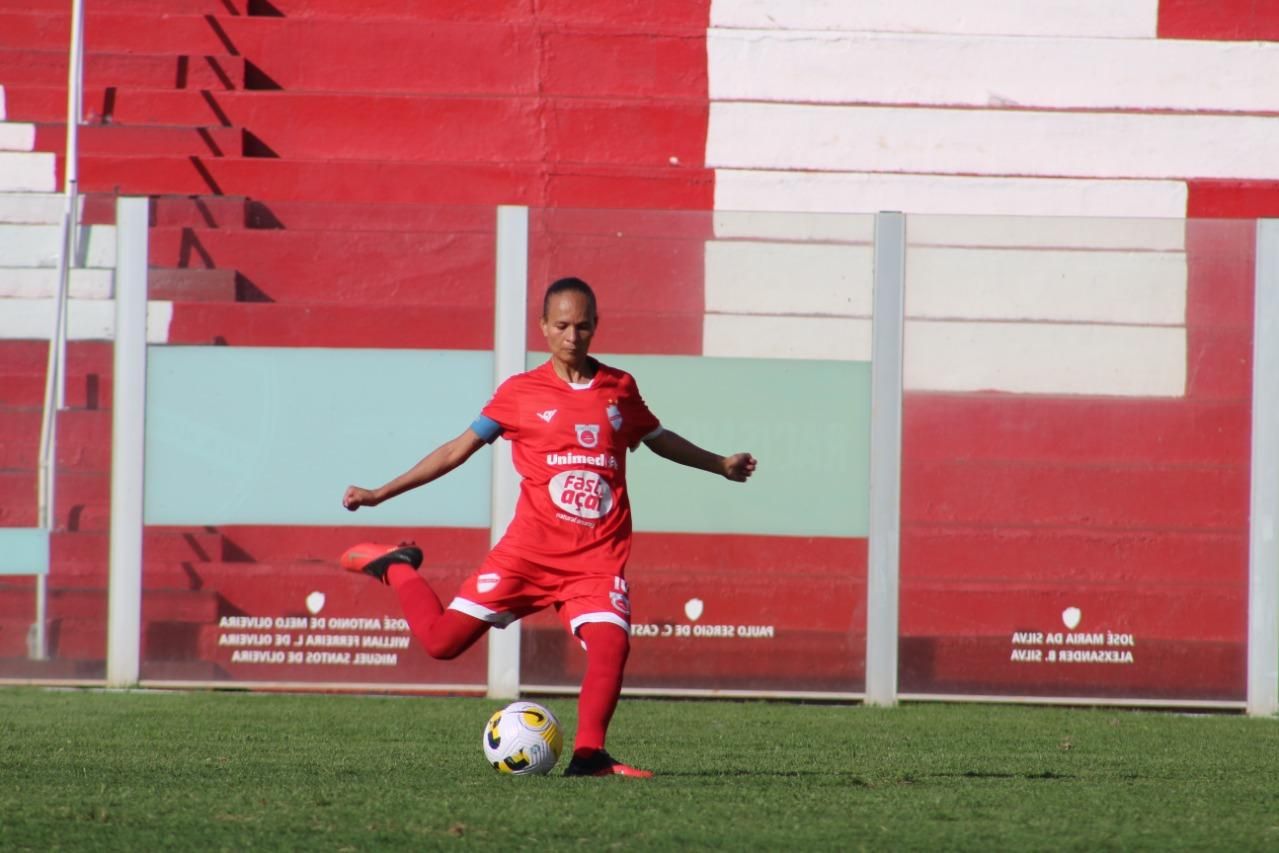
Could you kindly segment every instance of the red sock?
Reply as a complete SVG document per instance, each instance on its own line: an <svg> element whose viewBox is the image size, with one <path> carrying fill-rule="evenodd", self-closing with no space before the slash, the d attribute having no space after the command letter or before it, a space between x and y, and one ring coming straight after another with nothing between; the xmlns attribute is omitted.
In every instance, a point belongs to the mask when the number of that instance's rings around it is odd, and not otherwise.
<svg viewBox="0 0 1279 853"><path fill-rule="evenodd" d="M617 704L622 684L624 668L629 651L629 638L627 632L619 626L608 623L585 623L579 630L580 637L586 643L587 666L579 697L578 722L574 745L574 755L596 751L604 747L607 729Z"/></svg>
<svg viewBox="0 0 1279 853"><path fill-rule="evenodd" d="M425 579L407 564L393 564L388 570L387 579L399 599L402 610L413 634L431 656L440 659L452 659L470 647L489 627L488 623L455 610L444 610L438 597Z"/></svg>

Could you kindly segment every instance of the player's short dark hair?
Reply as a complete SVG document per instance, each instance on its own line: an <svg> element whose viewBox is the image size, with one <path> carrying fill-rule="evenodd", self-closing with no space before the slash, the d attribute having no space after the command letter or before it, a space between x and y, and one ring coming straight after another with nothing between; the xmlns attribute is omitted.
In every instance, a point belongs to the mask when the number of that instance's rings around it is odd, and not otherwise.
<svg viewBox="0 0 1279 853"><path fill-rule="evenodd" d="M560 293L571 292L578 292L587 299L589 312L593 321L598 315L595 295L591 287L584 280L574 277L565 277L552 282L548 287L544 295L542 311L542 318L547 319L551 300Z"/></svg>

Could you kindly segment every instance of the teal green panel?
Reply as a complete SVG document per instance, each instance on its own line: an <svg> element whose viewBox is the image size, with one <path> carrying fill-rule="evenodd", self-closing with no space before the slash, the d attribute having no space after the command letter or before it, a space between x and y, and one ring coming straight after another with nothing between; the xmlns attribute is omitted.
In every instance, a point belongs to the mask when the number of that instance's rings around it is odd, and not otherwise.
<svg viewBox="0 0 1279 853"><path fill-rule="evenodd" d="M0 575L44 575L48 573L50 548L49 541L49 531L42 528L0 528Z"/></svg>
<svg viewBox="0 0 1279 853"><path fill-rule="evenodd" d="M493 361L491 352L219 347L151 347L148 351L145 518L148 524L198 525L259 524L489 527L491 454L483 451L441 480L373 508L351 513L341 507L341 496L349 483L374 488L409 468L435 447L465 430L492 393Z"/></svg>
<svg viewBox="0 0 1279 853"><path fill-rule="evenodd" d="M649 407L666 426L696 444L720 454L749 451L758 459L759 469L746 485L665 461L643 447L631 455L627 467L636 530L675 532L740 533L767 535L867 537L868 531L870 398L870 365L866 362L846 362L600 354L601 361L632 372ZM530 367L546 360L546 353L529 353Z"/></svg>

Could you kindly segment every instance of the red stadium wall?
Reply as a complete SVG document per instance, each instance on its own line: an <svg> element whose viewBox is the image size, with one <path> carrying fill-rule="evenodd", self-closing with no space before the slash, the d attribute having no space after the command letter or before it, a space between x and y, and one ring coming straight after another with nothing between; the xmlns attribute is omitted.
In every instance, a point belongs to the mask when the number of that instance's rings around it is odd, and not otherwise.
<svg viewBox="0 0 1279 853"><path fill-rule="evenodd" d="M122 0L89 12L87 104L95 122L83 132L82 190L199 197L156 201L150 260L173 273L171 344L482 348L492 346L493 206L713 211L716 179L705 163L710 104L705 53L711 2L612 0L605 2L364 3L355 13L338 1ZM905 690L1238 698L1242 690L1251 306L1249 241L1191 227L1187 234L1189 371L1185 399L1171 401L916 392L907 396L903 508L903 686ZM680 622L692 571L731 587L741 622L769 612L783 641L766 646L675 641L648 655L640 637L631 683L691 686L686 661L696 654L719 685L774 690L802 670L811 689L856 690L862 677L865 542L646 535L635 544L636 605L664 624ZM219 659L212 618L251 611L284 612L298 590L264 580L332 557L361 531L150 529L147 534L146 677L255 677ZM627 219L630 240L616 241L598 216L566 213L534 225L533 281L572 271L599 285L606 310L623 318L667 306L674 319L658 328L625 322L606 347L623 352L698 353L702 351L703 243L714 234L710 217ZM110 374L110 345L78 342L70 355L70 413L65 416L54 550L53 641L68 674L99 674L103 655ZM12 120L38 122L38 147L55 152L61 146L66 3L0 0L0 75ZM1010 634L1060 623L1063 603L1094 614L1133 594L1107 627L1142 641L1142 666L1031 671L1010 659ZM1279 14L1259 0L1162 0L1158 24L1160 38L1230 40L1279 39ZM43 343L0 342L0 433L28 436L43 380ZM1277 183L1188 176L1187 217L1257 217L1279 211ZM487 532L435 531L424 535L452 578L479 560ZM0 478L0 524L33 524L32 472L15 462ZM14 580L0 616L0 656L21 657L30 584ZM554 665L525 674L532 682L572 681L576 661L553 630L532 635ZM462 673L415 656L405 678L454 682L479 677L474 654ZM819 615L777 591L814 586L848 607ZM31 458L26 438L4 447L16 459ZM337 577L333 594L371 597ZM812 658L814 634L828 650Z"/></svg>

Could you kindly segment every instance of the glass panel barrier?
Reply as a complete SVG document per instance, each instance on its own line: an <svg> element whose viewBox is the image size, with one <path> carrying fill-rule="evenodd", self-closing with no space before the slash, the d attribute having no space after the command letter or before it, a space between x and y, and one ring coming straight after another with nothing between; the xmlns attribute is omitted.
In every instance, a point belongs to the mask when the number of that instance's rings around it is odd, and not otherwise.
<svg viewBox="0 0 1279 853"><path fill-rule="evenodd" d="M115 259L115 210L112 196L92 194L79 197L80 242L69 275L64 407L55 415L52 531L41 527L38 484L46 379L56 297L64 198L35 193L25 201L15 195L5 213L4 305L0 326L0 680L100 680L105 674L106 602L105 562L109 505L113 304L111 300Z"/></svg>
<svg viewBox="0 0 1279 853"><path fill-rule="evenodd" d="M630 690L857 694L864 676L872 217L627 211L534 210L531 215L529 305L539 314L546 285L565 275L584 278L596 291L601 319L591 352L634 375L645 401L666 427L716 453L751 452L759 459L758 473L744 486L667 462L642 447L618 463L628 465L635 534L626 577L630 587L632 647L625 683ZM523 621L521 670L528 689L576 689L586 657L553 612L544 612ZM533 317L528 330L530 368L547 361L545 340ZM584 429L612 429L606 413ZM589 454L590 436L579 444Z"/></svg>
<svg viewBox="0 0 1279 853"><path fill-rule="evenodd" d="M354 543L414 540L424 549L430 580L449 592L481 561L489 541L490 461L484 453L436 485L354 513L340 506L347 485L379 486L464 429L492 390L495 210L491 208L260 202L228 199L159 199L150 241L153 276L151 313L165 318L153 330L148 363L142 682L406 690L483 690L486 684L485 645L455 662L434 661L412 640L394 592L365 577L340 571L337 558Z"/></svg>
<svg viewBox="0 0 1279 853"><path fill-rule="evenodd" d="M1254 226L1252 221L1142 221L916 216L908 218L901 590L900 687L904 694L1075 698L1167 702L1237 702L1243 700L1247 609L1247 536Z"/></svg>

